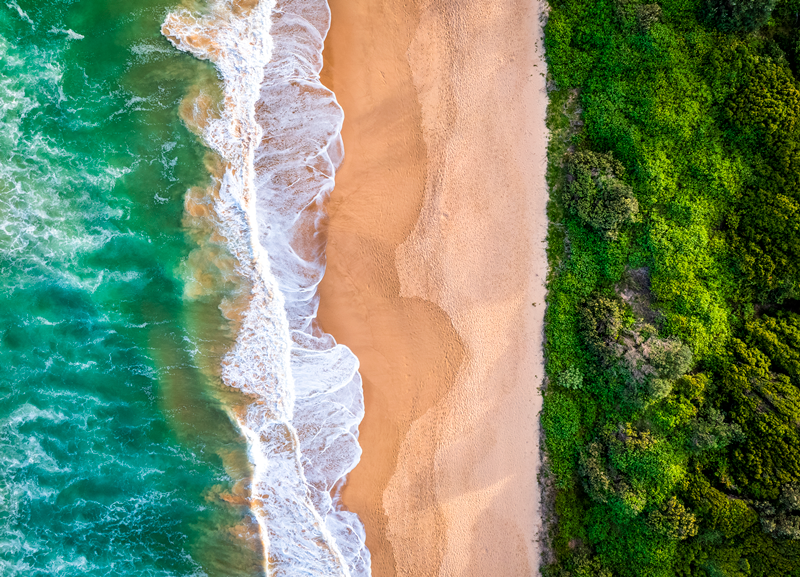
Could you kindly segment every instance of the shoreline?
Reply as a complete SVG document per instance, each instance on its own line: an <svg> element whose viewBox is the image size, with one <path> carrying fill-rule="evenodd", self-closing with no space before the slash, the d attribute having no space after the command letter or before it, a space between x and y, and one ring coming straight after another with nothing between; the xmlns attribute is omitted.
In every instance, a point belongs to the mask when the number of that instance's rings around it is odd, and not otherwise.
<svg viewBox="0 0 800 577"><path fill-rule="evenodd" d="M365 523L374 576L417 575L531 575L538 571L539 491L539 389L544 375L542 343L546 271L546 96L539 4L500 0L492 8L472 1L414 2L401 8L386 0L330 0L333 23L326 42L322 79L345 110L343 137L346 151L328 207L328 268L320 288L319 325L359 356L367 413L360 427L361 461L349 476L342 494L343 504Z"/></svg>

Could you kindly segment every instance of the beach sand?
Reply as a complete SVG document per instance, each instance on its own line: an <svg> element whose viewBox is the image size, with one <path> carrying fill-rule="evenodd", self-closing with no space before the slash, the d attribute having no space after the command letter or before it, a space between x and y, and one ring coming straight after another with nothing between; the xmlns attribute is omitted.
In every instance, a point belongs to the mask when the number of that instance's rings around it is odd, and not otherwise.
<svg viewBox="0 0 800 577"><path fill-rule="evenodd" d="M365 522L374 576L529 576L538 572L539 491L538 484L540 387L543 375L542 343L546 269L546 98L540 15L543 5L531 0L330 0L333 26L326 42L323 82L334 91L346 114L343 132L346 153L329 206L328 270L320 288L319 320L323 329L351 348L360 359L367 413L359 431L364 456L344 486L343 503Z"/></svg>

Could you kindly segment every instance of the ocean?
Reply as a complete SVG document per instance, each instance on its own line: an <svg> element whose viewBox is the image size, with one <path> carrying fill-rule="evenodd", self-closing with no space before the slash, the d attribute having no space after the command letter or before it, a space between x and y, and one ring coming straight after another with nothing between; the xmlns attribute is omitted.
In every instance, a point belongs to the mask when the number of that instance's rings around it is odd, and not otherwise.
<svg viewBox="0 0 800 577"><path fill-rule="evenodd" d="M356 432L364 410L357 358L317 327L317 289L325 267L325 204L344 153L339 133L344 117L334 95L320 84L321 52L331 13L322 0L213 0L209 1L9 0L0 5L0 359L0 576L66 575L207 576L271 575L364 576L370 571L363 527L357 516L341 509L338 491L361 455Z"/></svg>

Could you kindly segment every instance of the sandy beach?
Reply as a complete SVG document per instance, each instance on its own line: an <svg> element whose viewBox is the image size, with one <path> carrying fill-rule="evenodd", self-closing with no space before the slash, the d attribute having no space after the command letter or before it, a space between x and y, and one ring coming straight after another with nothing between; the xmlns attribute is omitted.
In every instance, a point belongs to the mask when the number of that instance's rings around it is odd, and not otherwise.
<svg viewBox="0 0 800 577"><path fill-rule="evenodd" d="M542 342L546 268L546 98L540 15L543 5L533 0L331 0L332 27L325 46L323 82L334 91L345 112L343 135L346 153L329 206L328 270L320 288L320 325L359 356L367 413L360 430L363 459L349 477L343 493L344 504L365 522L374 576L529 576L538 571L539 494L537 485L540 393L543 371Z"/></svg>

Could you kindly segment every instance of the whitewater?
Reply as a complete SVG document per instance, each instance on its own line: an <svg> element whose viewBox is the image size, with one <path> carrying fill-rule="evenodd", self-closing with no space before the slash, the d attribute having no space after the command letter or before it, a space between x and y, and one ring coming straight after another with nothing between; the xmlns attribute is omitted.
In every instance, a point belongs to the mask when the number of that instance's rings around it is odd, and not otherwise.
<svg viewBox="0 0 800 577"><path fill-rule="evenodd" d="M248 395L247 409L234 414L246 439L253 472L249 503L259 525L266 570L269 575L369 576L370 560L361 523L356 515L342 509L338 496L345 478L361 457L356 432L365 410L357 360L350 350L320 330L316 322L319 283L325 270L325 203L333 188L335 172L344 157L340 133L344 115L333 94L320 83L323 42L329 28L330 12L325 0L219 0L204 8L182 8L168 14L161 31L178 49L215 64L223 83L223 98L218 110L195 114L204 140L222 160L208 216L220 237L224 238L247 292L246 305L235 315L239 328L234 347L223 359L221 373L224 383Z"/></svg>

